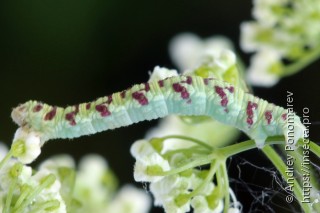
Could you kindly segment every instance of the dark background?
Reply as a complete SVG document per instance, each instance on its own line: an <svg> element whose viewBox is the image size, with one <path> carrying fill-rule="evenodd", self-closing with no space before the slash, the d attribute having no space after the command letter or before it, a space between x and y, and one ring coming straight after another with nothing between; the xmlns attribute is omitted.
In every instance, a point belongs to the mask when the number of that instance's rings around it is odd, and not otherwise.
<svg viewBox="0 0 320 213"><path fill-rule="evenodd" d="M12 108L30 99L39 100L54 105L67 106L91 100L127 88L133 84L148 80L148 72L157 65L174 68L168 54L168 43L173 36L181 32L193 32L203 37L219 34L225 35L232 39L239 52L239 25L242 21L250 19L251 1L218 1L209 0L189 1L152 1L148 0L136 1L97 0L85 1L58 0L52 1L46 0L20 1L0 1L0 128L0 140L10 144L17 126L11 121L10 114ZM37 162L57 153L68 153L78 159L87 153L98 153L105 156L122 183L133 182L132 174L134 161L129 152L130 145L136 140L142 138L149 127L156 125L157 121L145 122L132 126L72 140L54 140L45 145ZM230 165L230 176L236 180L231 184L244 207L244 212L253 211L250 207L264 211L271 207L282 212L281 207L291 211L282 198L285 193L276 184L271 174L242 162L248 161L258 166L273 168L260 151L254 150L234 157ZM302 107L309 107L311 120L320 122L319 81L319 61L292 77L283 79L278 85L270 89L255 89L255 94L271 102L284 106L286 105L286 90L294 92L294 106L297 113L302 115ZM269 196L265 196L263 205L255 200L263 191L257 185L271 188L270 194L277 197L268 201ZM319 126L311 125L311 140L320 141ZM244 60L248 62L248 55L241 53ZM240 162L241 175L237 166ZM154 212L163 212L160 208ZM252 189L249 194L247 187Z"/></svg>

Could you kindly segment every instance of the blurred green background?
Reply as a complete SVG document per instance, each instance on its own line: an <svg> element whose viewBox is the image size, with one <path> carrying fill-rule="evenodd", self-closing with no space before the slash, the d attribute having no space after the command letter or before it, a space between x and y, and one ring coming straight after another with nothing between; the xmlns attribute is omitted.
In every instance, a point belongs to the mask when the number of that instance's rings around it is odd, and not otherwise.
<svg viewBox="0 0 320 213"><path fill-rule="evenodd" d="M50 0L22 1L0 1L0 125L0 140L10 145L16 126L11 120L10 113L12 108L30 99L39 100L54 105L67 106L91 100L126 88L135 83L143 82L148 79L148 72L157 65L174 68L168 54L168 43L173 36L181 32L194 32L203 37L219 34L226 35L234 41L238 50L239 28L241 21L250 19L251 1L214 0L184 1L151 1L143 0L139 1L93 0L89 1L79 0ZM44 146L37 162L57 153L68 153L78 159L87 153L98 153L106 157L110 165L120 179L121 183L134 182L132 173L134 161L129 152L130 145L136 140L142 138L150 127L156 125L157 121L152 121L91 136L70 140L59 140L51 141ZM311 120L320 122L319 80L320 74L319 70L320 62L316 62L299 74L281 81L276 87L269 89L255 89L255 94L277 104L286 106L286 90L294 92L295 109L301 116L303 107L309 107ZM241 178L248 186L265 185L271 187L272 176L255 169L251 166L241 165ZM257 165L270 166L260 151L255 150L233 158L230 164L230 175L239 182L237 164L245 159ZM232 183L236 193L244 206L244 213L249 210L255 199L242 184ZM311 129L311 139L320 141L319 126L313 125ZM280 198L280 204L273 200L267 203L274 208L282 204ZM249 55L241 54L247 63ZM257 208L264 209L262 204L254 204ZM257 187L255 192L260 194L262 189ZM159 209L154 211L163 212Z"/></svg>

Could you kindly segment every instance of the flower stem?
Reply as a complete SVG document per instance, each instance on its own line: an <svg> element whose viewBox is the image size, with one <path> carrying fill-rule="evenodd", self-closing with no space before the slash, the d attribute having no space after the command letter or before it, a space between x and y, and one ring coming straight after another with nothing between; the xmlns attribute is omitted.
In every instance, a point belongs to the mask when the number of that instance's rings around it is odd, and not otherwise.
<svg viewBox="0 0 320 213"><path fill-rule="evenodd" d="M229 187L229 180L227 171L226 166L226 162L224 161L225 162L220 165L220 169L222 174L223 182L223 186L224 190L222 191L226 192L225 196L224 199L225 197L224 206L224 213L227 213L230 206L230 202Z"/></svg>
<svg viewBox="0 0 320 213"><path fill-rule="evenodd" d="M2 168L5 164L12 156L12 151L10 148L10 150L6 155L0 162L0 171Z"/></svg>
<svg viewBox="0 0 320 213"><path fill-rule="evenodd" d="M176 174L184 171L198 166L205 165L211 163L216 156L216 154L214 153L202 158L198 158L197 160L191 161L191 162L184 165L180 167L167 171L161 172L160 176L161 175L166 176Z"/></svg>
<svg viewBox="0 0 320 213"><path fill-rule="evenodd" d="M296 62L288 66L283 70L282 75L283 77L292 75L298 72L313 62L317 59L319 58L320 54L320 46L313 49L313 50L306 54L306 55Z"/></svg>
<svg viewBox="0 0 320 213"><path fill-rule="evenodd" d="M310 142L310 148L313 153L319 158L320 158L320 146L315 143L311 141Z"/></svg>
<svg viewBox="0 0 320 213"><path fill-rule="evenodd" d="M198 195L208 183L212 181L213 177L217 170L220 164L218 160L217 161L213 161L210 166L210 169L206 177L198 187L189 194L189 197L192 198L194 196Z"/></svg>
<svg viewBox="0 0 320 213"><path fill-rule="evenodd" d="M52 209L57 210L59 208L60 204L60 202L58 200L54 199L55 200L48 201L43 203L39 205L34 209L29 213L47 212L45 211L48 209ZM52 212L54 212L53 210ZM49 211L50 213L50 210Z"/></svg>
<svg viewBox="0 0 320 213"><path fill-rule="evenodd" d="M10 210L12 198L13 197L14 189L16 189L18 180L18 176L16 176L12 181L10 185L9 191L8 191L5 204L3 213L7 213L11 212Z"/></svg>
<svg viewBox="0 0 320 213"><path fill-rule="evenodd" d="M16 207L13 212L16 213L23 212L25 207L30 204L35 197L43 190L49 186L55 181L56 177L53 174L49 174L42 183L31 192L27 198L21 204L21 205Z"/></svg>
<svg viewBox="0 0 320 213"><path fill-rule="evenodd" d="M219 149L219 152L225 156L227 158L240 153L257 147L255 141L253 140L248 140L246 141L232 145L225 147ZM273 136L266 139L265 145L280 144L284 144L284 140L285 140L283 136Z"/></svg>
<svg viewBox="0 0 320 213"><path fill-rule="evenodd" d="M14 209L15 209L21 205L23 201L24 201L31 191L32 190L31 186L30 189L28 185L26 188L25 186L23 190L19 190L22 191L18 199L15 204Z"/></svg>
<svg viewBox="0 0 320 213"><path fill-rule="evenodd" d="M262 150L264 153L270 160L280 173L285 180L289 179L289 177L287 173L286 172L286 166L278 154L278 153L275 152L273 148L268 145L266 145ZM302 190L297 180L292 180L294 181L294 185L293 190L295 196L298 201L301 201L303 200L302 194ZM305 203L301 203L299 202L300 206L301 206L305 213L311 213L312 211L312 209L310 205Z"/></svg>

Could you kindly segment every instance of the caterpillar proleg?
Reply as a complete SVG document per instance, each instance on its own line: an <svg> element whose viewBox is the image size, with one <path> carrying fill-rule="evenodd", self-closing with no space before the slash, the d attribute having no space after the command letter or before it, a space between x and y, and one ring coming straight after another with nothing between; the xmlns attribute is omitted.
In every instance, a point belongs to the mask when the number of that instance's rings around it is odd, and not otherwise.
<svg viewBox="0 0 320 213"><path fill-rule="evenodd" d="M236 127L244 132L255 141L258 147L263 147L265 140L268 136L281 135L287 136L289 130L287 123L288 119L293 119L294 131L294 144L302 136L305 127L301 124L300 119L296 114L289 115L286 109L267 102L243 91L225 82L211 78L204 78L196 76L181 75L157 81L134 85L126 90L108 96L102 97L94 101L64 108L60 107L52 106L36 101L29 101L16 107L12 113L12 118L18 125L39 133L43 142L55 138L73 138L91 134L102 131L130 125L145 120L150 120L167 116L168 114L189 115L207 115L222 123Z"/></svg>

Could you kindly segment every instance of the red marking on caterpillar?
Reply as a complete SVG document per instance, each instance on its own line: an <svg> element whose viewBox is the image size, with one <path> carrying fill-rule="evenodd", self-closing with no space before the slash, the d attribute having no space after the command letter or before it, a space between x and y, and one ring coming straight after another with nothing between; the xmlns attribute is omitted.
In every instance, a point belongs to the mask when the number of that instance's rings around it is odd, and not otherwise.
<svg viewBox="0 0 320 213"><path fill-rule="evenodd" d="M190 85L192 84L192 80L191 76L187 76L187 78L186 83Z"/></svg>
<svg viewBox="0 0 320 213"><path fill-rule="evenodd" d="M281 118L285 121L287 118L287 113L285 113L281 115Z"/></svg>
<svg viewBox="0 0 320 213"><path fill-rule="evenodd" d="M126 90L122 91L120 94L121 98L123 98L124 99L126 95Z"/></svg>
<svg viewBox="0 0 320 213"><path fill-rule="evenodd" d="M150 87L149 83L144 83L145 87L145 89L144 89L147 93L150 89Z"/></svg>
<svg viewBox="0 0 320 213"><path fill-rule="evenodd" d="M164 87L164 81L163 80L159 80L158 83L158 84L160 87Z"/></svg>
<svg viewBox="0 0 320 213"><path fill-rule="evenodd" d="M100 112L100 115L103 117L109 116L111 114L106 105L102 104L97 105L95 107L96 111Z"/></svg>
<svg viewBox="0 0 320 213"><path fill-rule="evenodd" d="M89 110L91 107L91 103L87 103L86 105L86 109Z"/></svg>
<svg viewBox="0 0 320 213"><path fill-rule="evenodd" d="M75 110L66 114L65 117L66 120L70 122L68 123L72 126L75 126L76 125L75 116L78 114L79 110L79 105L76 105L75 108Z"/></svg>
<svg viewBox="0 0 320 213"><path fill-rule="evenodd" d="M208 85L209 83L209 79L208 78L204 78L203 80L205 85Z"/></svg>
<svg viewBox="0 0 320 213"><path fill-rule="evenodd" d="M38 112L43 108L42 104L36 104L38 105L34 106L33 111L34 112Z"/></svg>
<svg viewBox="0 0 320 213"><path fill-rule="evenodd" d="M110 104L111 104L113 100L112 95L109 95L108 98L107 102L105 103Z"/></svg>
<svg viewBox="0 0 320 213"><path fill-rule="evenodd" d="M188 99L190 95L189 94L189 93L185 87L178 83L173 83L172 88L173 86L174 91L181 94L181 98L184 99Z"/></svg>
<svg viewBox="0 0 320 213"><path fill-rule="evenodd" d="M220 106L226 107L228 103L228 99L226 93L224 92L222 87L216 86L215 85L215 90L218 95L220 96L221 100L220 104L222 105Z"/></svg>
<svg viewBox="0 0 320 213"><path fill-rule="evenodd" d="M257 103L253 103L250 101L248 101L247 108L246 112L247 112L248 117L247 118L247 124L249 124L251 126L253 123L253 115L254 115L253 111L255 108L256 110L258 106Z"/></svg>
<svg viewBox="0 0 320 213"><path fill-rule="evenodd" d="M147 105L148 104L148 100L147 97L141 92L137 91L132 93L132 98L138 101L139 103L139 104L143 105Z"/></svg>
<svg viewBox="0 0 320 213"><path fill-rule="evenodd" d="M267 121L268 125L270 125L272 118L272 111L269 110L265 112L265 118Z"/></svg>
<svg viewBox="0 0 320 213"><path fill-rule="evenodd" d="M192 77L190 76L186 76L186 81L181 81L181 83L186 83L190 85L192 84Z"/></svg>
<svg viewBox="0 0 320 213"><path fill-rule="evenodd" d="M79 110L79 105L76 105L75 108L75 112L74 110L75 114L78 114Z"/></svg>
<svg viewBox="0 0 320 213"><path fill-rule="evenodd" d="M226 87L226 89L231 93L235 92L234 91L234 87L232 86Z"/></svg>
<svg viewBox="0 0 320 213"><path fill-rule="evenodd" d="M76 112L69 112L71 113L67 113L65 116L65 118L68 122L69 120L69 122L71 126L75 126L76 124L75 118Z"/></svg>
<svg viewBox="0 0 320 213"><path fill-rule="evenodd" d="M44 120L51 120L55 117L56 113L56 108L58 107L53 107L52 110L45 115Z"/></svg>
<svg viewBox="0 0 320 213"><path fill-rule="evenodd" d="M210 81L216 79L214 78L203 78L203 81L205 85L208 85Z"/></svg>

